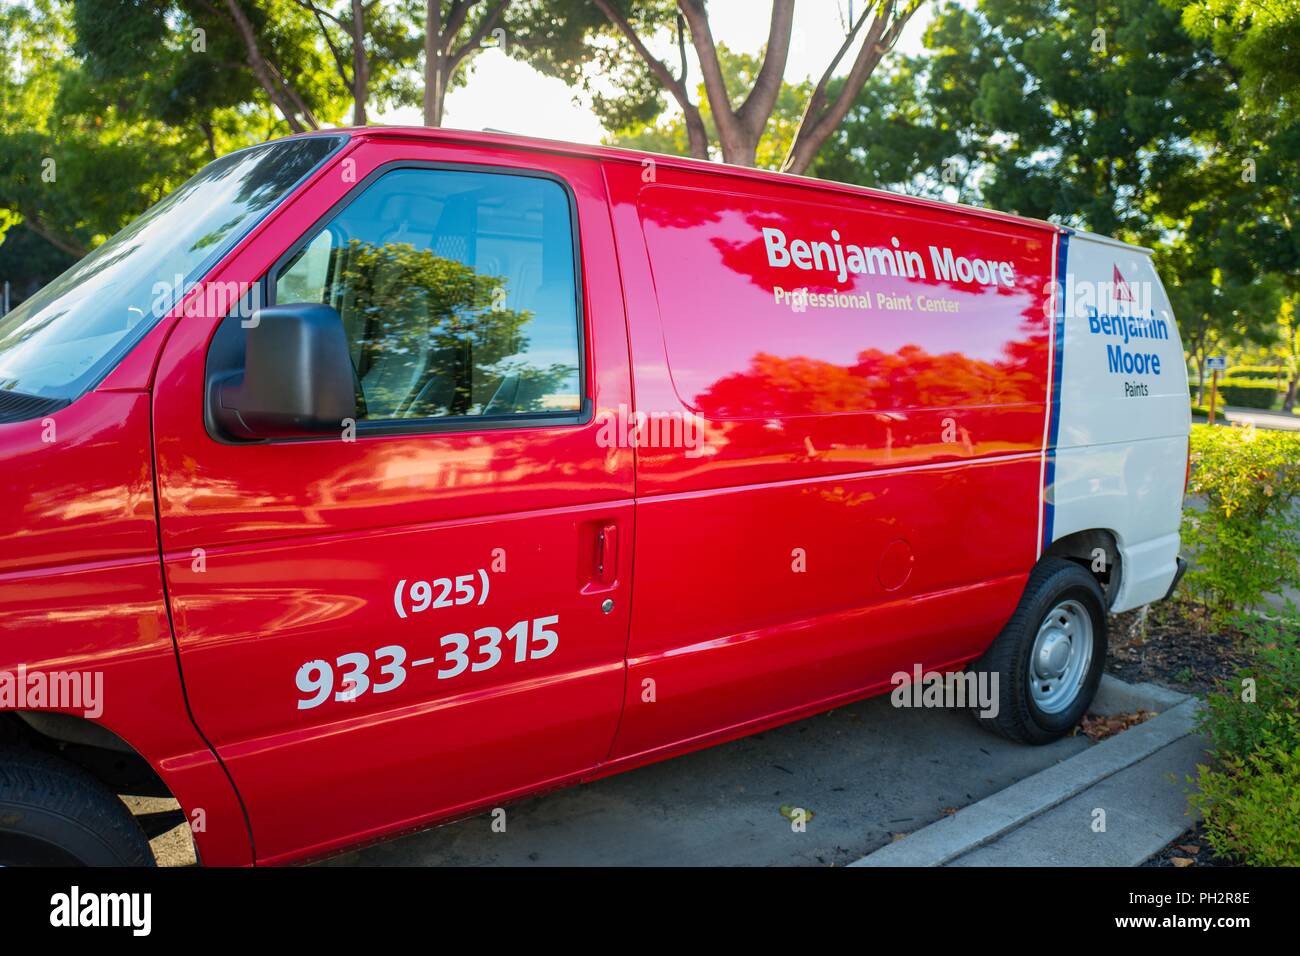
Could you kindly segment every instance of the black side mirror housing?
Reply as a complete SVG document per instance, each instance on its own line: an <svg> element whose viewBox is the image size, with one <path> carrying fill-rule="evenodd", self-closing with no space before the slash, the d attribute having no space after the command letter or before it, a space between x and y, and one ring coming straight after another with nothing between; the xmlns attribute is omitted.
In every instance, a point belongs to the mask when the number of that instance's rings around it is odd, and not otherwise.
<svg viewBox="0 0 1300 956"><path fill-rule="evenodd" d="M334 308L320 304L288 304L259 308L241 331L245 337L241 364L222 370L209 363L208 406L210 420L225 436L238 440L303 437L343 431L344 419L355 419L357 414L355 377L341 318Z"/></svg>

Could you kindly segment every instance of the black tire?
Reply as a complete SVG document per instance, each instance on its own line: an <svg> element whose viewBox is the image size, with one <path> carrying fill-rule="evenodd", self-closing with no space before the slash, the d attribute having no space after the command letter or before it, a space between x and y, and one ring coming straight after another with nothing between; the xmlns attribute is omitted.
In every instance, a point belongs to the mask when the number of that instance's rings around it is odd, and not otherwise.
<svg viewBox="0 0 1300 956"><path fill-rule="evenodd" d="M156 864L147 839L122 801L95 778L76 766L42 752L16 747L0 747L0 866L152 866Z"/></svg>
<svg viewBox="0 0 1300 956"><path fill-rule="evenodd" d="M1107 621L1104 596L1095 578L1079 564L1057 558L1043 558L1032 572L1014 615L981 658L969 667L973 671L997 676L997 712L987 717L973 710L981 725L1009 739L1033 745L1047 744L1068 734L1086 713L1102 677L1107 645ZM1088 665L1071 703L1051 714L1040 708L1031 691L1030 659L1038 633L1049 613L1063 601L1073 601L1082 606L1091 620L1093 645Z"/></svg>

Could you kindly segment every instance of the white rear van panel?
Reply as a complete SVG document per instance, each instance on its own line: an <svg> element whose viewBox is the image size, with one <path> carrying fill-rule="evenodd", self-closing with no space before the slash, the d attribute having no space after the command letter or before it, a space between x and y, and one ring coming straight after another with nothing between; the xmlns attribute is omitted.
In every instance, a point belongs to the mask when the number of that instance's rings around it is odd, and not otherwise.
<svg viewBox="0 0 1300 956"><path fill-rule="evenodd" d="M1086 529L1109 529L1116 539L1122 560L1120 586L1112 596L1112 610L1124 611L1164 597L1176 576L1182 499L1186 473L1190 412L1184 355L1171 306L1146 250L1092 234L1075 232L1060 236L1054 348L1054 400L1048 424L1042 546Z"/></svg>

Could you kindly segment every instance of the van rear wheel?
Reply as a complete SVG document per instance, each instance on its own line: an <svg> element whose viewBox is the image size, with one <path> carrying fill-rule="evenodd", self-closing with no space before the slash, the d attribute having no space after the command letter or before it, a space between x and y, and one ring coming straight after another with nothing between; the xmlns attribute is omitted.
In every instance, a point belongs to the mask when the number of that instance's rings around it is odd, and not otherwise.
<svg viewBox="0 0 1300 956"><path fill-rule="evenodd" d="M1056 558L1045 558L1034 568L1014 615L985 653L970 669L997 679L996 713L986 716L976 711L977 718L987 728L1013 740L1036 745L1052 742L1068 734L1084 715L1102 678L1107 644L1107 624L1104 596L1098 583L1088 571L1076 563Z"/></svg>
<svg viewBox="0 0 1300 956"><path fill-rule="evenodd" d="M0 747L0 866L153 866L155 862L147 838L119 798L84 770L44 753L17 747Z"/></svg>

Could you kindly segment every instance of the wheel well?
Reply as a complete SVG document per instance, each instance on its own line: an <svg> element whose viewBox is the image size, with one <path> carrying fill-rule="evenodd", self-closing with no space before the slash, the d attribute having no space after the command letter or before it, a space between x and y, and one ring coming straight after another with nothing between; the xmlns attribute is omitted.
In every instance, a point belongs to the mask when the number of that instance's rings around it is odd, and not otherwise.
<svg viewBox="0 0 1300 956"><path fill-rule="evenodd" d="M1090 572L1097 580L1105 596L1108 608L1113 605L1118 594L1123 572L1122 559L1114 533L1104 529L1089 529L1071 534L1053 542L1044 555L1067 559L1079 564Z"/></svg>
<svg viewBox="0 0 1300 956"><path fill-rule="evenodd" d="M103 726L79 716L49 711L12 711L0 715L0 742L18 744L49 753L83 768L117 794L124 795L173 798L170 790L149 763L124 740Z"/></svg>

